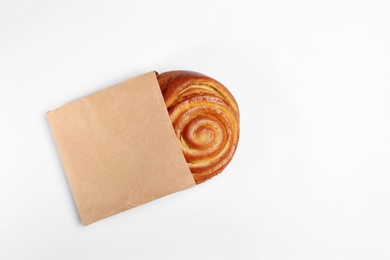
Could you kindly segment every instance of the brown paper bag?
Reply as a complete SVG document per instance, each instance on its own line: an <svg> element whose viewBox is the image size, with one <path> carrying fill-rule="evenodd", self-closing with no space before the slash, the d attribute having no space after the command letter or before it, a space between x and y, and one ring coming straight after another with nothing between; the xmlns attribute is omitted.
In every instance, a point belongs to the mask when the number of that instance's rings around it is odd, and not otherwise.
<svg viewBox="0 0 390 260"><path fill-rule="evenodd" d="M83 224L87 225L117 213L184 189L194 186L195 184L175 135L157 80L155 72L153 71L121 83L63 106L47 113L48 120L81 218Z"/></svg>

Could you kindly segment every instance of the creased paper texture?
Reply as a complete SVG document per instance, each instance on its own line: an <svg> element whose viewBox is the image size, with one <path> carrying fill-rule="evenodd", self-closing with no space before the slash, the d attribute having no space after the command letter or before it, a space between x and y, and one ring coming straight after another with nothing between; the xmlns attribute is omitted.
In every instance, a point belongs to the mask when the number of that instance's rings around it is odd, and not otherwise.
<svg viewBox="0 0 390 260"><path fill-rule="evenodd" d="M175 136L173 128L166 109L156 77L155 72L149 72L63 106L47 113L51 129L83 224L87 225L114 214L195 185L193 178L182 153L179 143Z"/></svg>

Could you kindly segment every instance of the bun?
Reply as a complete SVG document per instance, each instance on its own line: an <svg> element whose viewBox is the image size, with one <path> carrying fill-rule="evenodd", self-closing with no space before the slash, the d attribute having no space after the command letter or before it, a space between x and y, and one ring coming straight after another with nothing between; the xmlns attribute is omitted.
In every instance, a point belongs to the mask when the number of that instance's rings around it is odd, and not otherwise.
<svg viewBox="0 0 390 260"><path fill-rule="evenodd" d="M217 81L205 75L196 72L188 71L171 71L160 74L157 74L158 81L177 137L181 144L183 153L195 180L197 184L201 183L213 177L223 171L231 160L236 150L239 138L239 111L238 106L234 98L227 88Z"/></svg>

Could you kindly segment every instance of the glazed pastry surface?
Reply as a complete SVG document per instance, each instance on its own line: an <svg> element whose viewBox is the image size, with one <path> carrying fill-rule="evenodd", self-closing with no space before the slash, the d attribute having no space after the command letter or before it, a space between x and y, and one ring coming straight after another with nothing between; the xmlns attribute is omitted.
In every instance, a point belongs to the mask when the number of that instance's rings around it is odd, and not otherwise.
<svg viewBox="0 0 390 260"><path fill-rule="evenodd" d="M181 144L182 150L197 185L209 179L222 172L231 160L236 150L239 138L239 111L238 106L234 98L227 88L217 81L205 75L196 72L188 71L171 71L156 75L158 80L173 126L176 135Z"/></svg>

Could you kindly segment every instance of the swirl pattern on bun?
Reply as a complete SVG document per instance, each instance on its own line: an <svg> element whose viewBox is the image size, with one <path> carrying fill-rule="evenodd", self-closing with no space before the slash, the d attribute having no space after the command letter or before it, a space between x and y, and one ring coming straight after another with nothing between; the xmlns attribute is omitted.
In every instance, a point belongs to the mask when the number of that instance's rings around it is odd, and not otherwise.
<svg viewBox="0 0 390 260"><path fill-rule="evenodd" d="M222 172L231 160L234 154L238 143L240 130L239 125L239 111L238 106L234 98L227 88L217 81L205 75L196 72L188 71L171 71L156 75L168 110L176 135L181 144L182 150L197 185L209 179Z"/></svg>

